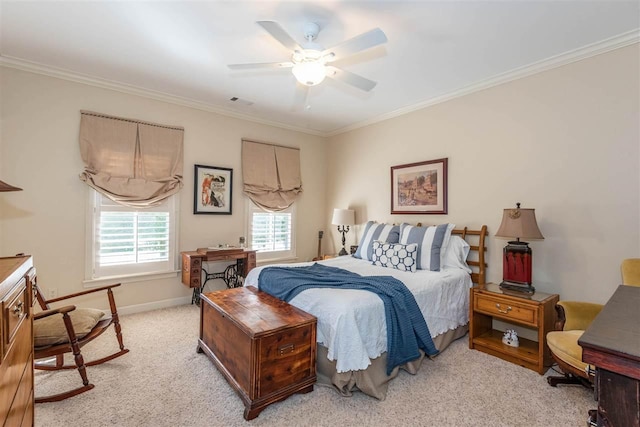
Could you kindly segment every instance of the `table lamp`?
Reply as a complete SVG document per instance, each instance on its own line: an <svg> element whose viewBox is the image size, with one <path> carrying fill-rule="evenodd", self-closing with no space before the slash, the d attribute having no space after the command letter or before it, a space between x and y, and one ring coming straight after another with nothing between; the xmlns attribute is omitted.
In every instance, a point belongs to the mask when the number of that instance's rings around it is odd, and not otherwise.
<svg viewBox="0 0 640 427"><path fill-rule="evenodd" d="M354 210L346 209L334 209L332 220L332 224L338 226L338 232L342 234L342 248L339 253L339 256L347 255L347 252L345 248L345 237L346 233L350 230L350 226L355 224L355 214Z"/></svg>
<svg viewBox="0 0 640 427"><path fill-rule="evenodd" d="M516 238L515 242L510 240L503 250L503 280L500 286L501 288L529 293L534 293L535 289L532 285L532 251L527 242L520 241L521 238L532 239L544 239L544 238L537 225L534 209L530 209L520 208L520 203L516 203L516 209L510 208L504 210L501 225L496 233L496 237Z"/></svg>

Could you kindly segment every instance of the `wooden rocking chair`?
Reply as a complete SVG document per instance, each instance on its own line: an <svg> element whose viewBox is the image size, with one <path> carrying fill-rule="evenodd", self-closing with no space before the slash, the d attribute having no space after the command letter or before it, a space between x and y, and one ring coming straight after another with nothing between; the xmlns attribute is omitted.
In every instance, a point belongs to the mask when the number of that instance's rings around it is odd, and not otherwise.
<svg viewBox="0 0 640 427"><path fill-rule="evenodd" d="M89 383L86 372L86 367L100 364L113 359L129 352L124 346L116 305L112 289L121 285L115 284L46 300L35 283L36 298L43 311L34 315L34 369L53 371L67 369L77 369L82 379L83 386L62 393L35 398L36 403L59 401L79 394L94 388L93 384ZM86 344L102 334L113 323L120 350L105 357L85 363L80 350ZM101 291L106 291L108 297L111 314L111 318L101 318L105 314L99 310L91 309L78 309L73 305L52 309L49 304ZM75 364L64 365L64 356L67 352L73 354ZM55 356L55 365L43 363L41 359L50 359Z"/></svg>

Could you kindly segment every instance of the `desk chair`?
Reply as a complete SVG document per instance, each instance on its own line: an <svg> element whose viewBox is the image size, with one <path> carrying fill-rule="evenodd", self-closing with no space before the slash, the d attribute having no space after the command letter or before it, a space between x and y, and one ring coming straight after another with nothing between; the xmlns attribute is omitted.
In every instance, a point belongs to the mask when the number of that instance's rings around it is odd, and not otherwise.
<svg viewBox="0 0 640 427"><path fill-rule="evenodd" d="M559 384L581 384L588 387L592 387L595 372L593 367L582 362L582 347L578 344L578 340L600 311L604 305L583 302L567 301L559 301L556 306L557 318L555 330L547 334L547 342L552 356L564 374L563 376L550 376L546 378L550 385L555 387ZM622 284L632 286L640 286L640 258L626 259L621 263Z"/></svg>
<svg viewBox="0 0 640 427"><path fill-rule="evenodd" d="M623 260L621 266L622 284L627 285L636 286L640 286L640 258L630 258Z"/></svg>

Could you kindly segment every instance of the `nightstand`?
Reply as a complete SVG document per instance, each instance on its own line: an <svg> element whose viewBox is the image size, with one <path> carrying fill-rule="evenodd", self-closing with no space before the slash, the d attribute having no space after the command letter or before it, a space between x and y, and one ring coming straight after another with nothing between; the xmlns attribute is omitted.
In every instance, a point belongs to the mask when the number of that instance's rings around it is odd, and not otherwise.
<svg viewBox="0 0 640 427"><path fill-rule="evenodd" d="M532 294L522 294L502 289L496 284L491 283L476 286L471 289L469 334L469 347L484 352L543 374L552 363L552 359L546 341L546 334L554 329L555 317L555 306L559 299L559 295L536 292ZM538 341L533 341L519 336L519 347L511 347L502 342L503 332L493 329L493 319L508 323L521 326L536 332Z"/></svg>

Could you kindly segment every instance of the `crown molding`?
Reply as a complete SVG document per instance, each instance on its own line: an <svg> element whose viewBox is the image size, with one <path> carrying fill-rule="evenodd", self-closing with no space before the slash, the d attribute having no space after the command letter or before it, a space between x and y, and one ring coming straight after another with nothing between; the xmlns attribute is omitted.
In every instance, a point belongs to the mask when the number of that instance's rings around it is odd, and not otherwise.
<svg viewBox="0 0 640 427"><path fill-rule="evenodd" d="M636 29L629 32L567 52L500 74L488 79L480 81L434 98L378 116L372 119L328 132L325 136L330 137L351 131L403 115L476 92L509 82L556 68L640 42L640 29Z"/></svg>
<svg viewBox="0 0 640 427"><path fill-rule="evenodd" d="M401 108L365 121L359 122L349 126L326 132L318 131L259 118L202 102L161 92L56 68L0 54L0 66L17 69L101 88L108 89L196 109L261 124L327 138L381 122L479 91L512 81L559 67L640 42L640 29L635 29L626 33L539 61L495 76L410 106Z"/></svg>
<svg viewBox="0 0 640 427"><path fill-rule="evenodd" d="M203 102L166 93L83 74L74 72L16 58L0 54L0 66L34 73L92 86L147 98L183 106L261 124L317 136L326 137L326 133L259 118L246 114L241 113Z"/></svg>

